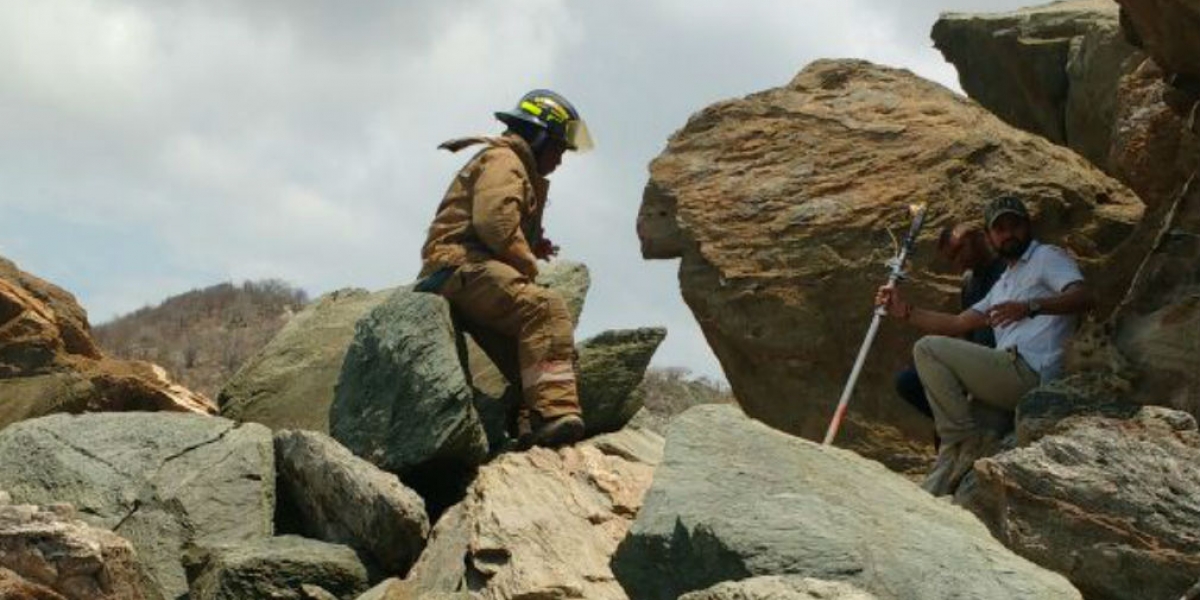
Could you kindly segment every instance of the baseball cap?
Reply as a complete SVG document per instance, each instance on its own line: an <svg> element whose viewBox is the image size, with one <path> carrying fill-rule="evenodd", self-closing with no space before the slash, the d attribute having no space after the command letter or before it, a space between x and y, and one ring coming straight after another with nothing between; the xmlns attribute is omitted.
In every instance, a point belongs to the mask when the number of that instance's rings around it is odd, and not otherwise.
<svg viewBox="0 0 1200 600"><path fill-rule="evenodd" d="M1005 214L1013 214L1027 221L1030 219L1029 212L1023 202L1019 199L1013 196L1001 196L991 201L985 208L984 214L986 227L990 228L996 219Z"/></svg>

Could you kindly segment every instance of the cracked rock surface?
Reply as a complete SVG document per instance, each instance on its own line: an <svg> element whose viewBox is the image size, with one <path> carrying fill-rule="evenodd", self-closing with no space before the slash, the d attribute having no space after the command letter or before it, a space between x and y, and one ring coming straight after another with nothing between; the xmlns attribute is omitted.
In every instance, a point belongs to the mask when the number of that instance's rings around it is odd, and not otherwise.
<svg viewBox="0 0 1200 600"><path fill-rule="evenodd" d="M272 535L275 500L275 471L272 435L266 427L199 415L160 413L96 413L81 415L55 415L21 422L0 431L0 488L9 491L14 502L34 504L72 503L84 521L113 531L132 542L139 559L167 598L175 598L187 592L187 583L180 557L187 543L213 543L249 540Z"/></svg>
<svg viewBox="0 0 1200 600"><path fill-rule="evenodd" d="M1132 418L1117 418L1102 414L1067 417L1049 434L1028 446L981 460L975 465L976 489L962 499L1003 543L1021 555L1067 576L1090 599L1177 598L1200 577L1200 436L1195 419L1188 414L1161 407L1144 407Z"/></svg>
<svg viewBox="0 0 1200 600"><path fill-rule="evenodd" d="M970 598L974 600L1079 600L1082 596L1061 576L1039 567L1003 547L971 513L933 497L903 477L853 453L789 436L744 416L733 406L712 405L693 408L674 419L667 433L665 454L635 521L613 557L612 569L630 597L642 600L668 600L727 581L766 575L795 575L850 584L883 600Z"/></svg>

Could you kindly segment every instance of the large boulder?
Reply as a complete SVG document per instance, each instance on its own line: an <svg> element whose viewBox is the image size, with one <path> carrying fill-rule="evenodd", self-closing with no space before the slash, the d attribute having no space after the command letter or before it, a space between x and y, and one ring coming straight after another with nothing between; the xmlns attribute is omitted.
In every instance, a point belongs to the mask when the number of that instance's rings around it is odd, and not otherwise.
<svg viewBox="0 0 1200 600"><path fill-rule="evenodd" d="M275 504L275 469L271 431L258 424L243 424L208 416L161 413L98 413L84 415L56 415L20 422L0 431L0 489L7 489L15 502L44 505L66 501L77 508L82 519L95 526L106 528L129 540L160 591L168 598L176 598L188 588L180 557L187 544L248 540L272 535Z"/></svg>
<svg viewBox="0 0 1200 600"><path fill-rule="evenodd" d="M1166 82L1154 58L1123 79L1119 90L1118 139L1114 142L1112 158L1120 176L1144 198L1150 208L1144 228L1145 245L1144 258L1116 316L1116 345L1142 375L1132 397L1140 402L1166 404L1200 417L1200 349L1197 345L1200 309L1196 300L1200 285L1200 245L1195 241L1200 229L1200 118L1200 91L1184 98Z"/></svg>
<svg viewBox="0 0 1200 600"><path fill-rule="evenodd" d="M1108 264L1115 248L1125 239L1141 215L1142 203L1128 190L1071 151L1007 125L977 105L911 73L858 61L815 61L783 87L716 104L694 115L653 162L637 225L645 258L682 258L679 273L682 292L746 412L775 427L816 439L823 435L870 320L874 289L884 281L883 264L893 251L888 229L907 229L909 202L928 202L930 220L917 245L917 260L906 294L920 305L956 308L959 277L922 269L943 224L980 221L982 205L1002 192L1025 197L1037 219L1040 239L1065 246L1079 258L1088 277L1103 291L1128 278L1129 274ZM851 407L876 422L899 423L910 436L925 432L929 422L894 397L892 376L910 360L915 331L887 323L877 339Z"/></svg>
<svg viewBox="0 0 1200 600"><path fill-rule="evenodd" d="M936 48L957 68L963 90L1009 124L1074 149L1093 163L1107 169L1116 111L1116 88L1121 77L1138 65L1144 56L1123 38L1118 18L1119 6L1110 0L1069 0L998 14L943 13L931 31Z"/></svg>
<svg viewBox="0 0 1200 600"><path fill-rule="evenodd" d="M1134 32L1134 36L1141 45L1167 73L1189 79L1192 86L1200 82L1200 4L1194 0L1117 0Z"/></svg>
<svg viewBox="0 0 1200 600"><path fill-rule="evenodd" d="M749 578L739 581L722 583L707 589L682 595L678 600L876 600L876 596L863 591L851 585L840 582L830 582L805 577L785 576L765 576Z"/></svg>
<svg viewBox="0 0 1200 600"><path fill-rule="evenodd" d="M161 600L163 596L149 578L138 560L130 542L106 529L97 528L79 520L70 505L56 505L46 508L33 505L14 505L0 502L0 597L25 600L41 598L65 598L69 600ZM5 580L14 589L6 590Z"/></svg>
<svg viewBox="0 0 1200 600"><path fill-rule="evenodd" d="M373 293L360 289L345 289L326 294L292 318L266 346L244 364L222 389L218 397L221 415L234 420L258 422L274 429L302 429L329 433L329 409L334 397L334 390L347 350L353 338L357 321L390 296L392 289Z"/></svg>
<svg viewBox="0 0 1200 600"><path fill-rule="evenodd" d="M482 468L463 502L450 509L435 526L428 546L406 580L383 585L377 596L382 600L446 597L461 591L466 596L496 599L543 598L586 598L600 600L624 600L628 597L616 581L609 566L610 557L641 506L642 496L653 477L655 464L631 459L629 454L609 454L591 441L555 450L536 448L525 453L506 453ZM604 436L611 446L637 447L662 446L662 439L654 434L630 430ZM653 449L641 451L640 460L655 460Z"/></svg>
<svg viewBox="0 0 1200 600"><path fill-rule="evenodd" d="M1131 419L1094 416L1072 416L1060 424L1057 431L1029 445L975 463L975 492L961 500L989 526L996 537L1019 554L1067 576L1090 600L1125 600L1180 597L1200 576L1200 524L1195 517L1200 509L1200 435L1191 415L1165 408L1145 407Z"/></svg>
<svg viewBox="0 0 1200 600"><path fill-rule="evenodd" d="M279 536L240 543L190 549L187 558L190 587L189 600L243 600L250 599L297 600L314 600L314 596L324 593L340 600L352 600L368 588L367 571L351 548L294 536Z"/></svg>
<svg viewBox="0 0 1200 600"><path fill-rule="evenodd" d="M0 428L22 420L61 412L124 411L161 411L213 413L215 408L209 399L174 382L161 367L149 363L105 358L95 344L84 312L69 293L20 270L11 262L0 258Z"/></svg>
<svg viewBox="0 0 1200 600"><path fill-rule="evenodd" d="M1007 551L969 512L929 496L912 482L850 452L792 437L745 417L735 407L714 405L694 408L675 419L668 430L665 455L634 524L613 558L612 568L631 597L641 600L669 599L722 582L764 575L795 575L848 583L884 599L938 599L1011 600L1026 599L1063 600L1082 597L1065 579Z"/></svg>
<svg viewBox="0 0 1200 600"><path fill-rule="evenodd" d="M459 358L449 304L437 295L399 289L360 320L352 343L346 355L330 411L330 434L356 454L386 470L404 475L419 468L460 470L480 464L487 456L487 439L473 404L474 396Z"/></svg>
<svg viewBox="0 0 1200 600"><path fill-rule="evenodd" d="M383 471L353 454L327 435L309 431L279 431L274 436L282 502L287 502L298 512L304 533L310 537L348 545L367 557L376 566L389 574L405 574L424 547L430 526L423 500L414 492L403 485L395 475Z"/></svg>

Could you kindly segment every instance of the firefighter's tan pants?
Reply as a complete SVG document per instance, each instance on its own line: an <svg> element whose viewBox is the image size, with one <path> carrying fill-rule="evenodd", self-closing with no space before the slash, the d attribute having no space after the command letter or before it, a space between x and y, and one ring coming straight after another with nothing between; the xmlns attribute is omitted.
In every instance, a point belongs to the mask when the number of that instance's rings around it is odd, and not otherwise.
<svg viewBox="0 0 1200 600"><path fill-rule="evenodd" d="M580 414L574 366L573 326L564 300L559 293L535 284L512 267L496 260L461 265L440 291L467 321L466 326L481 347L510 381L520 383L525 405L545 420L568 414Z"/></svg>

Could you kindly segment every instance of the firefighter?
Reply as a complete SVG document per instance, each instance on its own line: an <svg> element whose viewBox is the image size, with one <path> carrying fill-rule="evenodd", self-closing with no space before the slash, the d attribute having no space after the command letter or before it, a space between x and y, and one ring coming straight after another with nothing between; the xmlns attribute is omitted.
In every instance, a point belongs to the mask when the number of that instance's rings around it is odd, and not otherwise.
<svg viewBox="0 0 1200 600"><path fill-rule="evenodd" d="M510 382L521 387L523 402L518 435L527 443L555 447L577 441L584 433L575 373L573 327L563 296L536 283L538 260L551 258L559 249L544 236L542 222L549 184L547 177L559 166L565 151L586 152L592 145L587 126L573 105L556 92L538 89L523 95L514 109L494 114L508 128L501 136L463 138L445 142L439 147L455 152L474 145L482 147L456 175L437 210L421 253L423 264L417 289L442 294L462 318L467 329Z"/></svg>

